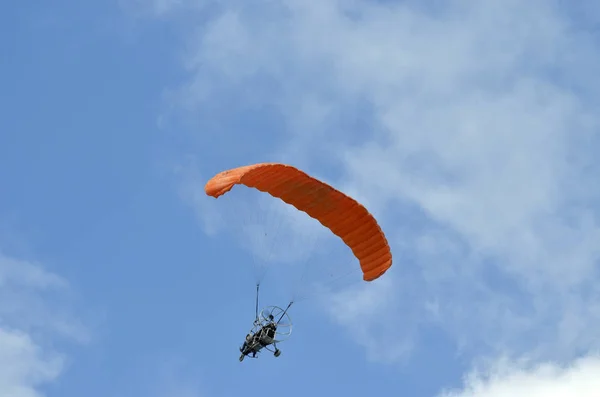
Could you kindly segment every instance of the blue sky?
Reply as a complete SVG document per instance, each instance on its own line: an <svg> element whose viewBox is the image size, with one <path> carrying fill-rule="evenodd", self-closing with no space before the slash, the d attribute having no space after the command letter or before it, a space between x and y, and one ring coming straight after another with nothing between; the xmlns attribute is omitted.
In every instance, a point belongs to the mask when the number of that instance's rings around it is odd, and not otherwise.
<svg viewBox="0 0 600 397"><path fill-rule="evenodd" d="M598 174L598 114L600 53L597 33L600 11L593 1L556 2L511 0L428 2L305 0L265 1L124 0L117 2L56 1L50 6L12 2L0 7L2 60L0 64L0 182L0 395L9 397L102 396L198 397L258 394L270 389L293 396L319 394L437 397L591 396L600 388L598 259L600 235ZM360 199L376 216L389 237L395 265L382 279L372 283L355 282L293 305L294 332L277 359L268 354L239 364L237 348L252 322L254 299L253 257L266 254L262 245L253 253L246 249L250 236L231 219L243 202L235 190L221 201L203 195L205 180L224 169L261 161L281 161L299 166ZM269 232L276 223L280 239L272 260L314 264L312 276L325 276L324 264L336 262L341 247L313 224L273 204L267 220L254 226ZM296 273L271 271L264 282L263 304L287 305L286 283ZM308 244L314 257L301 258Z"/></svg>

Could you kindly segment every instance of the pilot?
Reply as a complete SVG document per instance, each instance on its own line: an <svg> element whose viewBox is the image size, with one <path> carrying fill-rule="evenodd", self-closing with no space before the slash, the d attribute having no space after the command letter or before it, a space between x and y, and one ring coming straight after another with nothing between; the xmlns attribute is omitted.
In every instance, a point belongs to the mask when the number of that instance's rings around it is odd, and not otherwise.
<svg viewBox="0 0 600 397"><path fill-rule="evenodd" d="M276 335L277 325L275 324L273 315L269 314L268 318L269 322L261 328L257 334L258 335L260 344L264 347L273 343Z"/></svg>

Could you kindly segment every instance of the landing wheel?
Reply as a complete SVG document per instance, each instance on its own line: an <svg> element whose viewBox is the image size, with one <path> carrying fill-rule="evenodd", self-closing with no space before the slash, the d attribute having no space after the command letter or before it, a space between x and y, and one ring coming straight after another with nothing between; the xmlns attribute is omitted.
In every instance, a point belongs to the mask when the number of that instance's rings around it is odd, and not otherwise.
<svg viewBox="0 0 600 397"><path fill-rule="evenodd" d="M242 355L240 355L239 360L241 363L244 359L245 355L243 353Z"/></svg>
<svg viewBox="0 0 600 397"><path fill-rule="evenodd" d="M278 349L276 349L274 353L275 358L276 357L279 357L281 353L282 352Z"/></svg>

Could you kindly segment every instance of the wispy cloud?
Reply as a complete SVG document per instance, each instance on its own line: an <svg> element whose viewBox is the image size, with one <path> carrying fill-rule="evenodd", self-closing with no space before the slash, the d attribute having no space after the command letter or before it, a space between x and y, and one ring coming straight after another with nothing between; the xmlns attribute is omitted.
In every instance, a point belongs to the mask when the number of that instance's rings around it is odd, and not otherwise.
<svg viewBox="0 0 600 397"><path fill-rule="evenodd" d="M452 1L439 5L435 3L354 1L349 2L288 0L279 2L264 1L221 3L216 17L190 35L186 66L191 79L181 90L181 103L208 117L215 103L227 103L229 114L257 102L284 115L278 141L288 160L297 164L327 166L340 184L362 194L380 218L394 245L395 266L384 281L367 293L384 294L389 302L412 302L410 318L415 329L428 321L442 324L465 349L561 359L600 345L595 331L600 325L598 274L598 164L598 71L600 55L583 18L579 3L563 7L546 1ZM337 306L336 315L359 336L378 328L378 322L353 321L356 303ZM404 351L417 332L397 337L398 351ZM387 311L401 318L408 309L400 303ZM413 289L398 288L405 283Z"/></svg>
<svg viewBox="0 0 600 397"><path fill-rule="evenodd" d="M43 267L36 263L10 258L0 254L0 358L0 395L15 397L41 397L44 385L56 379L61 373L64 367L64 353L56 349L54 342L63 341L85 342L90 338L87 329L68 313L63 306L55 302L56 298L68 294L69 285L65 280L54 274L46 271Z"/></svg>

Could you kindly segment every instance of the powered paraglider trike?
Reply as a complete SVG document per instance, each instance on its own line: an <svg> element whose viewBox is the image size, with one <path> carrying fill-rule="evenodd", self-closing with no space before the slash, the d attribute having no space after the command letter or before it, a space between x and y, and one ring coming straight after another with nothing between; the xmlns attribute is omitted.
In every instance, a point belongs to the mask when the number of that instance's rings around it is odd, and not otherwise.
<svg viewBox="0 0 600 397"><path fill-rule="evenodd" d="M392 266L392 256L387 239L376 220L363 205L344 193L292 166L278 163L260 163L227 170L219 173L209 180L205 186L205 193L215 198L219 198L231 190L237 184L266 193L314 219L340 239L352 253L359 266L364 281L372 281L382 276ZM292 300L284 310L277 306L271 306L258 312L258 296L260 283L257 283L256 296L256 309L254 325L241 348L240 362L247 356L254 357L263 349L272 351L276 357L281 353L276 344L283 341L291 334L292 324L288 311L294 301Z"/></svg>
<svg viewBox="0 0 600 397"><path fill-rule="evenodd" d="M289 315L288 311L292 304L291 301L285 310L277 306L269 306L263 309L257 315L253 327L247 335L243 344L240 348L241 354L238 361L242 361L247 356L254 358L263 348L273 353L276 358L282 353L276 345L286 340L291 335L292 329L292 321ZM257 304L258 302L258 293L259 289L257 285Z"/></svg>

